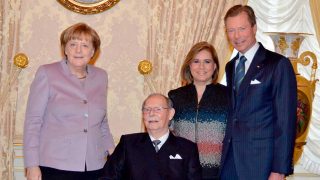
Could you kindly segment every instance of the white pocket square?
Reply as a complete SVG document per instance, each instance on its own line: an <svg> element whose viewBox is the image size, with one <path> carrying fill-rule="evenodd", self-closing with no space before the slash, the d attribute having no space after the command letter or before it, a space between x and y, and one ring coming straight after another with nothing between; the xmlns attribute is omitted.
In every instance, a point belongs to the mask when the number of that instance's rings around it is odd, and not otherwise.
<svg viewBox="0 0 320 180"><path fill-rule="evenodd" d="M252 85L257 84L261 84L261 82L256 79L255 80L251 80L250 84Z"/></svg>
<svg viewBox="0 0 320 180"><path fill-rule="evenodd" d="M169 158L170 159L182 159L182 157L178 154L177 154L174 156L170 155Z"/></svg>

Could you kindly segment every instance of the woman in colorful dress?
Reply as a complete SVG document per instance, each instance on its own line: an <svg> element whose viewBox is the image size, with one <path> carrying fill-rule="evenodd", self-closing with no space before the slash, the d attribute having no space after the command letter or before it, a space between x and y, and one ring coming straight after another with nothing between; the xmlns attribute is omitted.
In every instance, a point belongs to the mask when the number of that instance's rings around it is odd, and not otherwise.
<svg viewBox="0 0 320 180"><path fill-rule="evenodd" d="M226 121L228 110L228 99L226 87L218 83L217 82L219 71L219 63L217 54L215 48L210 44L206 42L199 42L193 46L187 55L181 69L181 73L182 87L169 91L168 95L173 102L174 108L176 112L171 124L172 129L176 135L186 138L198 144L199 153L202 170L203 179L218 179L218 175L222 149L222 142L224 137L226 125Z"/></svg>

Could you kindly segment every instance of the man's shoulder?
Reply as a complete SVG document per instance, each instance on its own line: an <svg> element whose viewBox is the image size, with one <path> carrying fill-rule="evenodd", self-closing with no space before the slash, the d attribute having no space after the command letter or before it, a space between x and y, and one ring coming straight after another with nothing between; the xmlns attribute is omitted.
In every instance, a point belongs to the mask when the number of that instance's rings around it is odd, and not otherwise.
<svg viewBox="0 0 320 180"><path fill-rule="evenodd" d="M226 67L225 67L227 71L230 67L230 65L231 67L234 62L238 57L239 56L236 56L231 59L231 60L226 63Z"/></svg>
<svg viewBox="0 0 320 180"><path fill-rule="evenodd" d="M117 145L120 149L125 149L129 150L131 149L135 149L139 146L136 146L140 144L145 144L147 138L145 137L149 136L145 133L135 133L131 134L126 134L121 136L119 141Z"/></svg>
<svg viewBox="0 0 320 180"><path fill-rule="evenodd" d="M284 69L291 68L289 69L293 68L289 59L286 57L278 53L274 52L271 51L266 49L265 54L265 66L269 66L268 65L277 69L281 69L286 68Z"/></svg>
<svg viewBox="0 0 320 180"><path fill-rule="evenodd" d="M140 133L134 133L122 135L121 139L122 138L127 139L134 139L144 137L149 134L146 134L148 133L142 132Z"/></svg>
<svg viewBox="0 0 320 180"><path fill-rule="evenodd" d="M175 140L179 145L186 146L196 146L196 143L192 142L192 141L182 137L178 136L176 136L172 134L173 138L175 138Z"/></svg>
<svg viewBox="0 0 320 180"><path fill-rule="evenodd" d="M259 48L260 49L258 49L256 54L265 54L266 59L270 59L274 62L277 61L282 60L282 59L290 61L289 60L289 59L282 55L276 52L274 52L265 48L261 43Z"/></svg>
<svg viewBox="0 0 320 180"><path fill-rule="evenodd" d="M276 60L284 59L288 59L286 57L278 53L271 51L267 49L265 49L266 55L268 58Z"/></svg>

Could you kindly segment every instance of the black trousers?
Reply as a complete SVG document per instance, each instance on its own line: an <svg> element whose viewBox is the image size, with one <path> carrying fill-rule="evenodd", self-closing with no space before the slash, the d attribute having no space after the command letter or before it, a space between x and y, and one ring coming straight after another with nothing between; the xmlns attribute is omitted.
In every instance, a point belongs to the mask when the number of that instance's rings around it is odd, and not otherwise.
<svg viewBox="0 0 320 180"><path fill-rule="evenodd" d="M102 175L103 170L101 169L93 171L86 171L82 172L74 171L68 171L56 169L53 168L40 166L40 168L42 175L42 180L98 180Z"/></svg>

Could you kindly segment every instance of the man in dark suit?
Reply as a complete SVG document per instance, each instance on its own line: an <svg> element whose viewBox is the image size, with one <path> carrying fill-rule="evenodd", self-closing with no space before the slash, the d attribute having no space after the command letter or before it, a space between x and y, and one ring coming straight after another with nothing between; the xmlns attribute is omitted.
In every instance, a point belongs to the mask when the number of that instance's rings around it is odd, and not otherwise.
<svg viewBox="0 0 320 180"><path fill-rule="evenodd" d="M174 136L169 130L169 122L172 118L175 112L175 111L172 107L172 102L166 97L161 94L152 94L143 102L142 110L143 118L147 133L140 133L125 135L122 136L114 152L108 160L104 168L104 180L109 179L115 180L122 179L135 179L139 180L143 179L150 180L172 180L170 179L183 180L192 179L196 180L201 179L201 168L199 160L198 151L196 144L184 138Z"/></svg>
<svg viewBox="0 0 320 180"><path fill-rule="evenodd" d="M250 6L237 5L228 10L224 19L227 35L230 42L235 49L239 51L238 55L227 64L226 69L227 84L232 101L228 118L227 127L223 148L221 178L223 180L230 180L234 179L249 180L284 179L285 175L293 173L292 159L295 137L296 109L297 105L297 89L295 75L289 60L283 56L265 49L261 44L257 42L255 37L257 29L256 21L254 11Z"/></svg>

